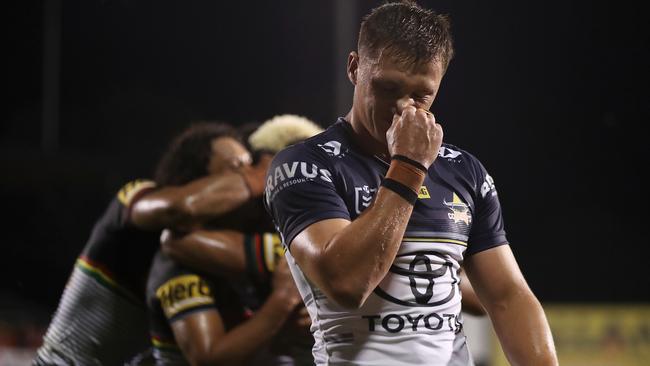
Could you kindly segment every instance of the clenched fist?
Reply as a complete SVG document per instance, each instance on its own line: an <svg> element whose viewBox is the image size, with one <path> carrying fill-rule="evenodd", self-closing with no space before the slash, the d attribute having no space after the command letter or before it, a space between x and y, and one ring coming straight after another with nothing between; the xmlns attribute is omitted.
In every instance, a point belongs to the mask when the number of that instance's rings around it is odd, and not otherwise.
<svg viewBox="0 0 650 366"><path fill-rule="evenodd" d="M435 122L435 117L429 112L422 109L417 109L412 106L404 108L401 115L395 115L391 126L388 130L386 134L388 146L388 150L391 156L398 155L402 155L420 163L426 168L430 166L436 158L442 142L443 136L443 131L441 126Z"/></svg>

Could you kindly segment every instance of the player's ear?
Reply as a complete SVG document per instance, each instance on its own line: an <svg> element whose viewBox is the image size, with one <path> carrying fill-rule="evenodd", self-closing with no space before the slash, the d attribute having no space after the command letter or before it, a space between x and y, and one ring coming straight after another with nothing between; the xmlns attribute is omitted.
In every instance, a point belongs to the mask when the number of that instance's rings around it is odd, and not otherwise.
<svg viewBox="0 0 650 366"><path fill-rule="evenodd" d="M359 63L359 56L357 52L355 51L351 51L348 57L347 70L348 77L352 84L356 86L357 82L357 75Z"/></svg>

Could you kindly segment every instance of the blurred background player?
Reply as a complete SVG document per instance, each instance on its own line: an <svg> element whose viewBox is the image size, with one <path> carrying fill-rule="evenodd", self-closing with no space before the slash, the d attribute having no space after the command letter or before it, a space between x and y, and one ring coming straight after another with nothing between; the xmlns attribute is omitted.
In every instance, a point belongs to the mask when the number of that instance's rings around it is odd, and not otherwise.
<svg viewBox="0 0 650 366"><path fill-rule="evenodd" d="M260 197L255 197L245 206L248 210L246 220L249 222L239 225L247 228L246 232L231 230L211 230L199 229L191 231L168 231L164 238L162 248L165 254L186 265L216 275L237 277L245 270L254 281L263 281L273 269L276 260L271 259L282 251L280 239L264 209L260 193ZM276 153L285 147L305 139L323 131L321 127L304 117L290 114L284 114L272 118L261 124L257 123L247 124L241 128L245 143L249 148L258 167L260 173ZM258 192L264 188L265 171L263 174L247 174L249 185L259 187ZM140 201L142 206L149 205L153 194Z"/></svg>
<svg viewBox="0 0 650 366"><path fill-rule="evenodd" d="M260 198L246 208L249 213L243 226L255 229L246 233L234 230L216 230L204 228L190 232L167 231L163 238L164 253L174 257L175 261L160 252L155 258L149 281L148 296L153 318L152 324L156 359L159 364L246 364L314 364L310 352L312 343L308 330L310 322L282 255L283 251L277 234L262 229L272 230L269 219L265 213ZM278 150L322 131L319 126L303 117L292 115L281 115L258 125L244 126L244 134L252 134L247 140L259 162L268 161ZM252 297L240 275L246 271L262 291ZM263 303L260 309L247 315L247 308L254 307L256 302ZM265 182L260 175L259 185ZM268 293L263 287L270 284Z"/></svg>
<svg viewBox="0 0 650 366"><path fill-rule="evenodd" d="M157 365L224 365L263 364L276 365L282 363L266 351L266 347L281 330L296 308L302 301L285 262L279 263L273 276L271 294L261 301L245 280L237 281L203 273L183 266L158 251L153 261L147 289L148 304L150 308L152 340L154 347L154 356Z"/></svg>
<svg viewBox="0 0 650 366"><path fill-rule="evenodd" d="M117 194L97 222L85 247L77 260L55 313L34 361L34 365L115 365L123 363L137 352L148 347L145 299L145 283L152 257L159 245L160 229L164 227L183 227L221 214L249 199L252 194L245 180L258 181L245 176L259 174L252 168L227 174L217 180L210 176L188 186L171 189L182 190L183 194L166 194L177 199L167 199L166 206L154 203L154 207L134 209L138 200L148 194L156 194L162 186L183 184L181 177L189 175L200 176L219 174L229 168L237 168L250 164L250 154L237 139L237 132L227 125L219 123L202 123L191 127L178 136L159 163L155 182L147 180L136 180L125 185ZM228 184L237 188L228 190ZM197 141L207 141L203 145Z"/></svg>

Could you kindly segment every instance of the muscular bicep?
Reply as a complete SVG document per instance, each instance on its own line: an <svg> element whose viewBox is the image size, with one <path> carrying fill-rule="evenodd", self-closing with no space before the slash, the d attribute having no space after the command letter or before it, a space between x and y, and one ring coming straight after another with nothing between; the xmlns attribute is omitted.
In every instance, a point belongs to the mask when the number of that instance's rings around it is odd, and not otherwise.
<svg viewBox="0 0 650 366"><path fill-rule="evenodd" d="M519 293L529 293L530 291L516 261L509 245L501 245L475 254L466 259L464 266L467 272L468 277L482 304L486 307L489 313L491 307L502 305L504 301L510 297Z"/></svg>
<svg viewBox="0 0 650 366"><path fill-rule="evenodd" d="M310 280L322 288L323 283L326 273L323 273L323 263L327 257L328 244L334 239L337 234L350 224L350 220L336 218L319 221L309 226L297 235L289 245L291 253L303 272Z"/></svg>
<svg viewBox="0 0 650 366"><path fill-rule="evenodd" d="M220 340L225 336L226 332L223 321L219 313L215 308L198 311L188 314L172 322L171 327L177 343L187 360L193 365L202 365L208 363L212 357L211 351Z"/></svg>
<svg viewBox="0 0 650 366"><path fill-rule="evenodd" d="M175 203L182 199L182 190L177 187L165 187L149 193L145 195L132 204L129 220L136 226L142 229L151 230L157 230L174 222L176 217L180 215L177 207Z"/></svg>
<svg viewBox="0 0 650 366"><path fill-rule="evenodd" d="M146 195L134 203L131 214L131 221L137 226L144 229L161 229L166 226L185 230L209 220L220 216L240 206L250 198L250 192L241 174L229 171L218 175L212 175L197 179L181 186L170 186L159 189Z"/></svg>

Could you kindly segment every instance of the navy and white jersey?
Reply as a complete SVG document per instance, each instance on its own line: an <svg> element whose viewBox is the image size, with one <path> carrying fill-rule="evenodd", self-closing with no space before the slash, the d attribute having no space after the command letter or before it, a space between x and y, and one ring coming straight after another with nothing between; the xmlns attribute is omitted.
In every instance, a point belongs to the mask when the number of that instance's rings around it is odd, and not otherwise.
<svg viewBox="0 0 650 366"><path fill-rule="evenodd" d="M292 240L307 227L321 220L336 218L355 220L371 203L389 167L388 163L365 153L354 142L350 124L341 118L322 133L282 151L276 156L268 172L265 195L266 205L288 250L286 255L296 282L312 319L312 330L315 340L313 352L317 364L398 365L428 364L443 365L472 365L462 329L461 308L458 273L464 257L500 245L507 244L500 206L493 181L476 157L452 145L443 144L423 183L399 250L389 272L359 310L349 310L338 306L305 277L289 251Z"/></svg>

